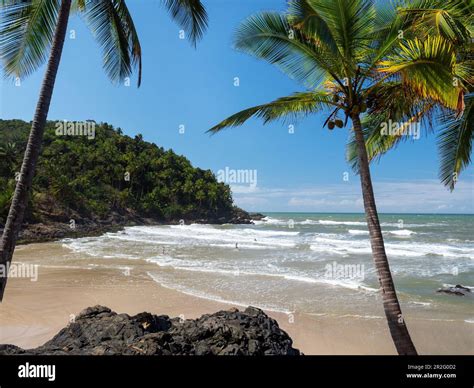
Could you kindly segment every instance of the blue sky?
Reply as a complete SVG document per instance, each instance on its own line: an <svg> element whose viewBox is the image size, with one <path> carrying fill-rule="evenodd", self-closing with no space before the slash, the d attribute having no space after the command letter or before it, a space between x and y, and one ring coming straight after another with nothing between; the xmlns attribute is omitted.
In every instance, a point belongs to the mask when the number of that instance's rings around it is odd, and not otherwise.
<svg viewBox="0 0 474 388"><path fill-rule="evenodd" d="M204 131L236 111L302 90L301 86L267 63L232 49L232 35L241 20L260 10L283 10L284 0L204 0L210 19L209 29L195 50L186 40L179 39L179 27L173 23L157 1L128 0L128 4L140 36L143 54L143 84L138 90L133 79L130 87L111 84L102 68L101 53L90 32L79 17L71 18L68 29L75 31L75 39L67 38L49 114L51 120L78 120L93 119L120 127L127 135L143 134L144 139L173 150L188 157L194 165L217 172L223 169L256 171L258 180L255 188L245 182L232 186L237 205L253 211L327 211L356 212L363 211L359 181L345 161L345 147L348 129L337 129L331 132L322 128L324 115L316 115L294 124L294 133L289 133L288 124L276 123L265 126L258 120L252 120L242 127L228 130L211 137ZM462 174L454 193L450 193L437 181L438 159L435 136L429 136L404 144L371 167L379 212L472 213L474 208L474 170L472 166ZM32 119L44 70L43 67L17 87L10 80L2 81L0 112L2 118ZM235 77L239 78L240 86L234 86ZM184 134L178 130L184 124Z"/></svg>

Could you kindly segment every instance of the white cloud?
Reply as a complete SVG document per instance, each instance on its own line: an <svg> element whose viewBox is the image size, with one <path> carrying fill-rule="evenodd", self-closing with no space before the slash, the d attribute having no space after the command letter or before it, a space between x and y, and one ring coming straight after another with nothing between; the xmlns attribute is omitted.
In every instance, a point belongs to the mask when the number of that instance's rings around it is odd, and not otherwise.
<svg viewBox="0 0 474 388"><path fill-rule="evenodd" d="M274 188L265 188L259 187L252 192L234 192L235 202L240 206L251 211L286 211L295 212L299 211L318 212L363 212L363 202L358 181L336 184L332 184L310 187ZM381 181L373 183L377 205L379 212L393 212L434 213L438 212L451 213L474 213L474 185L472 181L462 181L458 183L454 191L450 192L436 180L419 180L415 181Z"/></svg>

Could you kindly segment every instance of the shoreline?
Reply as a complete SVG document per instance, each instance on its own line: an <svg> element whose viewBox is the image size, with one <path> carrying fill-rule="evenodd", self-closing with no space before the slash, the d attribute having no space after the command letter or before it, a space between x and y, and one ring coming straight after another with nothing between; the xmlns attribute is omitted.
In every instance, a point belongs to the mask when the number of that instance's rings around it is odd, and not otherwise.
<svg viewBox="0 0 474 388"><path fill-rule="evenodd" d="M146 311L158 315L165 314L171 317L192 318L233 307L243 310L243 306L204 299L164 287L143 274L133 270L129 276L124 275L122 268L102 267L80 268L40 264L38 281L34 282L24 278L10 278L4 300L0 307L0 343L17 345L23 348L32 348L40 345L50 339L61 329L67 325L71 316L76 315L85 308L96 305L106 306L119 313L135 314ZM308 355L315 354L341 355L346 354L396 354L381 310L376 317L364 317L364 311L358 316L324 314L323 310L320 314L312 315L296 311L291 314L265 310L293 340L293 346ZM420 354L472 354L474 347L474 326L470 323L430 320L407 316L407 324ZM42 257L51 257L66 249L56 244L34 244L22 246L16 253L13 261L27 263L34 252L35 262Z"/></svg>
<svg viewBox="0 0 474 388"><path fill-rule="evenodd" d="M106 233L122 231L124 228L134 226L146 226L177 225L184 221L186 225L190 223L220 225L227 224L253 224L253 221L262 219L264 215L260 213L247 212L237 207L230 216L210 219L191 218L164 220L137 216L120 216L116 214L112 214L109 220L99 220L79 219L77 224L72 229L68 221L59 222L57 221L49 221L26 224L23 226L17 241L17 245L52 242L65 238L95 237ZM0 225L0 234L3 233L3 225Z"/></svg>

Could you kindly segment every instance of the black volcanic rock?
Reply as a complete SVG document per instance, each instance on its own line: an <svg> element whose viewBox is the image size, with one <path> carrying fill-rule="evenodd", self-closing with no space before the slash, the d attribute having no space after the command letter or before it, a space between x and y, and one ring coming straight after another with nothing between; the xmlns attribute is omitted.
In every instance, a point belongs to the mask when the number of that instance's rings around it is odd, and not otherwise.
<svg viewBox="0 0 474 388"><path fill-rule="evenodd" d="M0 345L0 355L20 354L25 355L300 355L299 351L293 348L291 338L280 328L275 320L268 317L262 310L250 306L242 313L236 309L205 315L195 320L182 320L178 318L171 319L165 315L156 316L146 312L133 316L118 314L103 306L94 306L83 310L76 319L45 344L37 348L25 350L13 345Z"/></svg>
<svg viewBox="0 0 474 388"><path fill-rule="evenodd" d="M438 289L437 292L440 293L444 293L450 295L462 296L466 296L469 293L471 293L471 290L467 287L458 284L458 285Z"/></svg>
<svg viewBox="0 0 474 388"><path fill-rule="evenodd" d="M253 221L259 221L266 217L264 214L258 213L252 212L254 213L249 213L250 217Z"/></svg>

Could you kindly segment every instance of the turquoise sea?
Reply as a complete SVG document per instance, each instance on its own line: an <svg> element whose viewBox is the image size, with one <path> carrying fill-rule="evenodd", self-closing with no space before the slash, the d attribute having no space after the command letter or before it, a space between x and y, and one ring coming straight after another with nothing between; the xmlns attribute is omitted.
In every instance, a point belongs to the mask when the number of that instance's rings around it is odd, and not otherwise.
<svg viewBox="0 0 474 388"><path fill-rule="evenodd" d="M60 243L71 250L66 260L70 264L118 266L151 278L162 286L203 298L243 305L253 305L286 313L300 312L308 314L351 315L375 319L382 315L365 219L363 214L295 213L265 213L266 217L252 225L175 225L131 227L119 232L106 234L102 236L64 240ZM404 313L427 319L458 320L474 323L474 215L382 214L380 218L384 234L386 249ZM437 293L438 288L453 286L460 283L473 291L462 297Z"/></svg>

